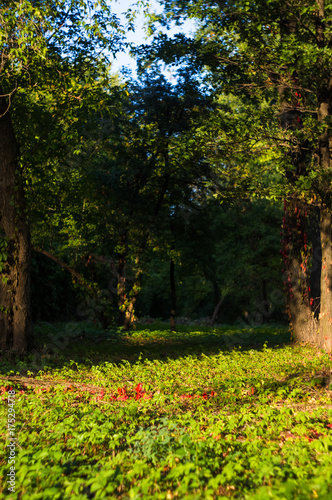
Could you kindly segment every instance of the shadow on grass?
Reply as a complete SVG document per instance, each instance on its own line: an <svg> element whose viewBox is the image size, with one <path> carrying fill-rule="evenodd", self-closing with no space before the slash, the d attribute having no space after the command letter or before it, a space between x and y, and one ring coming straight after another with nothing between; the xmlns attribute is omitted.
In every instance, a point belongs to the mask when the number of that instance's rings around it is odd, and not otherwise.
<svg viewBox="0 0 332 500"><path fill-rule="evenodd" d="M107 361L116 364L126 361L130 363L135 363L140 360L160 360L175 359L188 356L213 356L221 352L228 352L241 347L242 351L253 349L260 350L266 345L271 348L278 348L290 342L291 338L289 329L282 326L266 326L239 330L233 326L223 326L218 328L193 326L179 326L178 332L170 332L165 325L158 324L158 329L153 325L146 327L138 325L137 330L128 335L116 329L106 332L86 323L79 323L55 324L43 323L35 327L35 336L36 346L34 352L22 358L7 356L2 356L0 374L26 374L31 371L34 375L40 370L61 368L73 362L77 364L90 366Z"/></svg>

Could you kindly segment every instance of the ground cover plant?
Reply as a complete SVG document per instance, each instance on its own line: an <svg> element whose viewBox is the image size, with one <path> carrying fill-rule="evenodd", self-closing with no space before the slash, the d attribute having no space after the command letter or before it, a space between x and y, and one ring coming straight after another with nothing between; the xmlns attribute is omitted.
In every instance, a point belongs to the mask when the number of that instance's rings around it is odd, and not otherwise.
<svg viewBox="0 0 332 500"><path fill-rule="evenodd" d="M68 325L41 324L36 330L39 344L36 351L23 359L2 359L0 380L1 394L2 447L9 444L8 409L12 394L15 390L15 462L16 474L15 491L8 491L9 446L1 451L1 497L13 499L85 499L104 498L135 499L199 499L230 498L253 499L329 499L332 494L332 409L330 385L331 360L327 354L311 346L292 343L288 329L274 327L239 330L234 328L180 327L178 332L169 333L162 325L141 326L129 336L115 330L105 333L84 323L72 327L76 334L65 340Z"/></svg>

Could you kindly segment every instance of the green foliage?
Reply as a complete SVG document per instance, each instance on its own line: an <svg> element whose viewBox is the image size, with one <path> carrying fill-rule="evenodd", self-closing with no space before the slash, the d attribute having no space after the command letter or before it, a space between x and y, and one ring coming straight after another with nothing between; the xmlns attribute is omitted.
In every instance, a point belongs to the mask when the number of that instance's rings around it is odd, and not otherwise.
<svg viewBox="0 0 332 500"><path fill-rule="evenodd" d="M52 157L47 160L47 170L43 165L45 150L38 159L35 155L29 169L27 194L32 224L32 236L34 246L48 250L78 270L101 290L107 290L115 296L121 278L125 289L122 298L114 296L114 303L118 300L119 309L123 312L140 289L139 279L151 260L151 252L156 252L163 258L170 255L169 228L172 216L180 205L188 203L194 192L196 197L202 199L203 193L198 192L203 177L208 176L208 169L202 160L200 141L193 142L192 132L208 111L207 102L194 84L182 82L174 87L161 76L153 74L129 86L115 84L103 93L99 88L104 104L103 114L88 101L80 102L80 106L68 109L68 103L58 108L63 115L54 137L54 147L62 134L61 149L49 151ZM42 134L43 122L49 120L50 106L47 106L41 124L34 115L34 126L38 137ZM35 110L34 103L22 100L23 109ZM184 152L183 143L188 145Z"/></svg>
<svg viewBox="0 0 332 500"><path fill-rule="evenodd" d="M60 320L69 320L76 316L76 311L80 297L72 282L70 274L46 257L40 254L34 252L32 257L31 266L31 293L32 313L33 321L54 321L54 317Z"/></svg>
<svg viewBox="0 0 332 500"><path fill-rule="evenodd" d="M100 56L102 49L118 50L123 31L104 1L95 3L74 1L65 15L66 2L58 1L49 5L45 1L29 7L24 18L24 1L16 15L13 2L7 2L5 30L12 44L9 48L3 41L5 87L9 92L17 75L22 76L11 109L16 135L19 141L33 245L37 249L46 250L82 275L82 281L96 292L92 300L102 307L106 327L114 317L116 306L123 312L141 289L140 276L144 274L143 294L151 300L139 308L145 313L166 316L169 292L165 270L170 260L175 261L179 301L184 315L211 315L221 296L227 295L225 307L230 314L223 321L233 320L257 300L267 299L260 287L260 273L268 275L271 289L279 286L275 276L277 247L274 234L264 237L265 228L244 217L236 217L241 230L235 237L230 222L237 209L224 215L218 205L220 198L233 200L249 193L251 198L273 191L269 184L275 155L270 151L260 152L261 143L255 145L260 160L245 164L246 150L236 156L239 136L253 144L244 119L248 114L248 104L235 94L219 95L213 99L200 80L184 69L180 71L176 84L172 85L154 68L143 71L138 80L125 85L110 76L106 58ZM63 293L62 273L52 273L46 285L39 286L41 267L33 276L34 317L50 319L53 311L75 314L76 298L61 304L67 292ZM158 259L156 266L164 278L158 291L148 276ZM17 29L27 43L13 36L15 14L19 21ZM123 298L116 297L121 279L124 284ZM265 115L269 117L269 102L266 98L263 106ZM253 121L259 130L260 108ZM42 314L38 314L39 302L45 297ZM252 219L260 217L259 209L253 208ZM230 247L237 250L235 258L230 258ZM43 38L45 32L52 33L49 42ZM256 249L258 240L264 240L260 251ZM281 180L276 173L272 181L277 184ZM271 265L266 266L266 255L270 256ZM250 257L249 241L254 250ZM236 298L238 288L244 292ZM223 164L227 155L227 169Z"/></svg>
<svg viewBox="0 0 332 500"><path fill-rule="evenodd" d="M0 273L4 270L6 263L7 260L9 255L7 250L8 248L8 239L6 238L1 238L0 236Z"/></svg>
<svg viewBox="0 0 332 500"><path fill-rule="evenodd" d="M326 175L330 175L314 158L322 134L329 131L330 125L329 111L321 116L319 108L329 94L330 74L328 70L332 56L329 42L331 33L331 10L328 2L309 1L304 8L300 2L291 1L286 4L274 0L252 3L242 0L237 2L161 0L164 10L162 14L150 18L151 27L157 32L157 25L168 26L175 20L180 24L189 17L196 21L196 31L189 36L177 35L171 39L164 34L155 35L153 43L140 49L142 66L158 59L199 75L208 92L215 91L218 112L206 129L206 137L213 126L215 131L209 141L216 154L210 155L223 184L223 177L245 189L275 196L287 196L293 192L309 201L313 194L321 197L321 201L329 203L329 190ZM233 103L230 114L224 103ZM270 179L267 186L264 182L268 175ZM246 174L241 175L242 168Z"/></svg>
<svg viewBox="0 0 332 500"><path fill-rule="evenodd" d="M231 204L226 202L222 204L205 193L205 199L200 199L176 210L172 220L176 269L177 315L192 318L212 317L213 309L222 297L224 298L217 320L222 323L233 322L246 312L252 314L260 314L259 305L263 303L270 311L263 320L281 320L283 316L284 303L274 304L270 297L276 290L282 291L280 248L280 223L282 212L278 204L267 200L255 200L251 202L237 201ZM156 253L150 262L149 267L143 278L141 295L138 300L137 308L140 315L167 318L170 310L169 276L169 259L164 257L164 262L160 261L161 253Z"/></svg>
<svg viewBox="0 0 332 500"><path fill-rule="evenodd" d="M16 451L16 490L10 498L103 498L107 497L161 499L184 498L303 499L328 498L331 494L331 465L332 429L329 391L321 384L331 367L329 357L309 346L289 346L289 331L267 328L249 330L211 329L185 329L177 334L141 327L130 337L108 336L103 338L97 330L82 324L79 330L86 335L79 339L70 338L63 352L44 358L44 369L22 385L15 385L16 395L15 413L18 444ZM42 343L50 333L61 336L70 325L54 327L44 325L38 330ZM33 361L31 357L20 361L20 368L7 362L2 363L2 373L28 370ZM2 493L6 495L7 451L1 454ZM14 383L3 380L1 414L5 429L7 416L5 387ZM234 346L246 341L249 335L252 343L244 349Z"/></svg>
<svg viewBox="0 0 332 500"><path fill-rule="evenodd" d="M2 122L2 177L8 177L8 183L2 183L0 197L4 202L1 208L6 212L0 214L2 227L8 235L10 226L16 225L17 239L25 242L17 246L19 259L12 258L8 263L12 276L18 271L19 279L10 291L2 290L8 299L9 309L18 307L15 303L16 295L20 295L19 303L26 327L16 325L18 315L12 314L12 320L2 322L2 346L18 345L15 335L20 336L20 349L26 349L30 329L29 291L30 243L27 231L22 231L27 225L27 219L32 222L32 238L34 246L53 252L51 247L53 230L59 236L54 253L62 258L69 246L83 247L75 210L78 204L82 207L87 189L73 158L78 157L80 141L88 129L87 119L94 113L100 113L109 94L106 90L114 81L110 75L110 53L114 54L121 48L124 32L107 1L73 0L61 0L32 2L25 0L15 1L9 0L2 3L0 15L0 91L3 115L10 111ZM20 207L13 216L7 208L12 191L16 191L15 199ZM23 189L27 194L28 215L23 208ZM6 152L14 151L15 160L6 161ZM66 231L71 233L63 246ZM13 256L15 248L13 240L10 246ZM17 152L16 143L20 150L16 161ZM1 263L6 255L1 253ZM55 211L54 217L48 215ZM66 189L60 190L65 183Z"/></svg>

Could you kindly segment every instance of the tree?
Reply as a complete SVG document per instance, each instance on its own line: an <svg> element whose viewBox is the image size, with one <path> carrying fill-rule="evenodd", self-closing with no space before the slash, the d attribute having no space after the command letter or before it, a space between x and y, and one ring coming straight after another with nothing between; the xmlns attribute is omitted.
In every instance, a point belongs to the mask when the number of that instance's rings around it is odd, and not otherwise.
<svg viewBox="0 0 332 500"><path fill-rule="evenodd" d="M331 5L324 0L312 0L305 3L295 0L284 2L273 0L251 3L244 0L226 2L215 0L204 2L164 0L165 12L162 22L187 16L197 19L200 23L194 40L188 40L182 35L171 41L159 36L150 52L160 57L164 52L166 62L177 63L186 58L192 69L205 68L208 81L219 93L231 91L256 107L256 113L262 125L261 139L270 143L280 153L277 168L283 177L278 194L287 199L287 207L304 214L309 206L318 206L321 214L322 263L319 331L307 329L311 316L309 291L307 286L289 294L289 301L294 333L297 340L310 340L330 352L332 348L332 301L331 242L331 199L330 132L332 93L330 68L332 52L331 45ZM305 263L298 255L300 243L297 239L299 217L285 217L293 234L292 244L288 249L295 253L289 257L293 260L291 282L295 283L303 276L303 285L308 279L299 272L299 267Z"/></svg>
<svg viewBox="0 0 332 500"><path fill-rule="evenodd" d="M26 0L15 1L9 0L3 3L0 15L1 36L0 43L1 62L0 71L0 244L1 251L0 314L0 346L2 350L11 348L17 352L25 352L32 341L32 331L30 309L30 237L24 198L25 171L14 131L17 118L10 110L13 99L16 94L16 100L20 94L33 95L41 101L41 109L49 104L47 97L58 104L63 103L73 106L80 106L82 100L90 98L95 86L104 85L107 72L106 50L116 50L119 44L120 32L117 21L104 1L95 2L75 0L68 2L63 0L31 2ZM58 123L56 114L57 110L55 105L53 121Z"/></svg>
<svg viewBox="0 0 332 500"><path fill-rule="evenodd" d="M25 351L32 334L30 312L30 235L24 211L24 205L22 181L17 174L18 165L17 161L18 155L18 149L10 117L4 95L0 99L0 111L1 115L0 122L0 185L1 199L0 210L1 216L0 225L0 244L2 248L2 263L0 268L2 272L2 280L0 284L0 317L1 349L3 350L12 345L16 351Z"/></svg>
<svg viewBox="0 0 332 500"><path fill-rule="evenodd" d="M118 121L105 139L104 147L93 163L90 176L101 201L101 219L108 232L108 245L104 245L104 251L117 262L119 323L125 330L130 328L145 266L146 255L154 248L161 248L163 242L166 248L173 246L163 238L170 226L171 213L184 200L192 196L194 187L208 170L202 159L200 139L195 136L195 128L204 115L209 114L209 100L201 96L196 85L183 77L174 87L160 75L150 71L139 81L131 84L129 97L123 100L123 109ZM129 268L133 277L131 281L127 279Z"/></svg>
<svg viewBox="0 0 332 500"><path fill-rule="evenodd" d="M234 321L244 326L256 326L266 322L282 320L287 318L283 311L284 303L279 246L280 221L282 210L281 204L260 200L247 201L237 200L221 203L205 187L200 197L194 198L175 208L172 219L172 229L161 228L158 238L160 250L152 254L142 282L142 290L138 302L138 309L141 315L168 318L171 307L170 280L170 260L175 261L175 275L177 306L177 316L193 319L204 319L211 323L217 321L226 324Z"/></svg>

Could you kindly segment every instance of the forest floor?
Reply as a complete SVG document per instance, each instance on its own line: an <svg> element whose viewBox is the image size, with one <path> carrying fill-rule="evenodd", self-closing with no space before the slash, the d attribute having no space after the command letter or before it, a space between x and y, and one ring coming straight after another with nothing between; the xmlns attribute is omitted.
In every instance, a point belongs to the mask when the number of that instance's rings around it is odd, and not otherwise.
<svg viewBox="0 0 332 500"><path fill-rule="evenodd" d="M1 434L4 449L0 454L0 498L15 499L169 499L218 499L226 498L253 499L332 499L332 387L330 380L332 362L328 355L309 345L298 345L291 342L289 331L282 327L271 326L242 330L231 327L180 326L178 332L169 332L163 324L138 325L137 330L128 336L117 330L106 332L84 323L51 324L43 323L35 328L37 342L35 351L23 359L4 357L0 360Z"/></svg>

